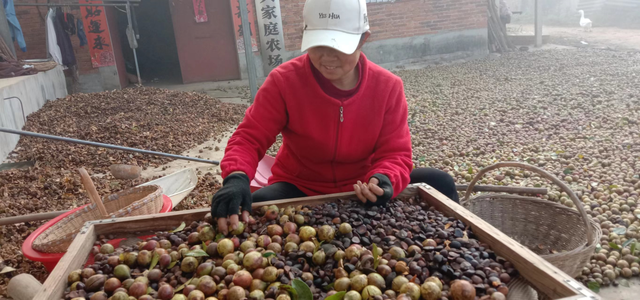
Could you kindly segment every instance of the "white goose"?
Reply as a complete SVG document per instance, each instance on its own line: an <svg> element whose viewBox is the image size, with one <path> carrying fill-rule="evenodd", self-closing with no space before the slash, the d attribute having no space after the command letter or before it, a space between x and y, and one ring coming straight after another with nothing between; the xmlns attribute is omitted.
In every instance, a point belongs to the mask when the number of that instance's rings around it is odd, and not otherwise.
<svg viewBox="0 0 640 300"><path fill-rule="evenodd" d="M579 10L580 15L581 13L580 23L579 23L582 28L586 31L591 31L592 25L592 21L589 19L584 17L584 12L583 10Z"/></svg>

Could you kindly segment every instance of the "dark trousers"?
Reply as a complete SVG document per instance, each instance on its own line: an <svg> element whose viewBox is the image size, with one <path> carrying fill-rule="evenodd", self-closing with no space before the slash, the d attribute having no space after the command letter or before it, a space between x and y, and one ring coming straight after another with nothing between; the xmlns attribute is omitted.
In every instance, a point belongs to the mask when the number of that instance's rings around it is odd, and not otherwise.
<svg viewBox="0 0 640 300"><path fill-rule="evenodd" d="M448 173L434 168L415 168L410 175L410 183L426 183L445 195L457 203L459 203L458 193L457 193L454 180ZM292 184L287 182L278 182L255 191L252 195L253 202L260 202L274 200L304 197L308 196Z"/></svg>

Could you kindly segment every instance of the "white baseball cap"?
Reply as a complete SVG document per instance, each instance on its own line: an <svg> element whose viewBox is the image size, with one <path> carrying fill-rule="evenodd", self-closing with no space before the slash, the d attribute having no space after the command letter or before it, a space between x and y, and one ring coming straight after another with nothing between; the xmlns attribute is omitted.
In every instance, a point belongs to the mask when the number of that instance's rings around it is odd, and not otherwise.
<svg viewBox="0 0 640 300"><path fill-rule="evenodd" d="M353 54L357 48L360 41L361 35L369 30L369 25L366 6L366 0L306 0L303 12L304 27L301 50L303 52L313 47L320 46L325 46L333 48L346 54Z"/></svg>

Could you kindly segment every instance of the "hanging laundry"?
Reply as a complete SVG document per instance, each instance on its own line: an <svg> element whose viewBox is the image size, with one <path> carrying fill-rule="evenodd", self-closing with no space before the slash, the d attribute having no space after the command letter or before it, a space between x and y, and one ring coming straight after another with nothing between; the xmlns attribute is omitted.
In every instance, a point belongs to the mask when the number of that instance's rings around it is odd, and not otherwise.
<svg viewBox="0 0 640 300"><path fill-rule="evenodd" d="M70 67L74 66L76 63L75 53L74 52L69 35L65 32L62 26L64 19L64 14L59 6L55 11L55 17L53 23L56 35L57 40L62 56L62 61L65 66Z"/></svg>
<svg viewBox="0 0 640 300"><path fill-rule="evenodd" d="M19 48L24 52L27 52L26 45L21 27L16 15L13 0L3 0L3 4L5 9L6 17L10 26L10 30L12 35L13 42L17 40Z"/></svg>
<svg viewBox="0 0 640 300"><path fill-rule="evenodd" d="M55 13L53 9L49 9L49 11L46 17L46 24L47 44L47 48L54 61L60 65L63 65L62 56L60 48L58 45L57 37L54 25L55 17Z"/></svg>
<svg viewBox="0 0 640 300"><path fill-rule="evenodd" d="M84 30L84 26L82 20L82 18L78 18L77 21L77 35L79 39L80 43L80 47L82 47L88 44L88 43L85 31Z"/></svg>
<svg viewBox="0 0 640 300"><path fill-rule="evenodd" d="M64 19L63 27L65 31L66 32L71 36L76 34L76 27L75 18L73 14L69 13L64 13L65 18Z"/></svg>

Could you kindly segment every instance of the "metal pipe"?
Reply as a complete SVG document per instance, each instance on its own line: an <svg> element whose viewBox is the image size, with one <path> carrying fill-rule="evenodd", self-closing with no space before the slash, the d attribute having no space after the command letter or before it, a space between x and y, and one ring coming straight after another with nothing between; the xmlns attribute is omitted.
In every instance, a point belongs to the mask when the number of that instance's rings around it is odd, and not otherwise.
<svg viewBox="0 0 640 300"><path fill-rule="evenodd" d="M127 1L126 11L129 31L131 32L133 41L136 42L136 35L134 29L133 31L132 23L131 10L130 3ZM130 47L131 47L133 51L136 70L138 81L138 85L141 86L142 84L139 67L138 63L136 47L135 49L131 43L130 42Z"/></svg>
<svg viewBox="0 0 640 300"><path fill-rule="evenodd" d="M80 144L125 151L133 152L150 155L167 157L177 159L206 163L215 165L219 165L219 161L208 160L204 159L190 157L160 152L127 147L120 146L109 144L87 141L44 134L25 131L11 129L0 127L0 132L15 134L34 137L61 141Z"/></svg>
<svg viewBox="0 0 640 300"><path fill-rule="evenodd" d="M26 116L25 114L22 100L19 97L13 96L11 97L4 98L4 100L6 100L17 99L20 103L21 108L24 122L26 125Z"/></svg>
<svg viewBox="0 0 640 300"><path fill-rule="evenodd" d="M253 54L251 36L251 28L248 19L248 12L247 7L246 0L239 0L240 11L243 37L246 62L247 64L248 77L250 90L250 102L253 103L255 96L257 92L257 73Z"/></svg>

